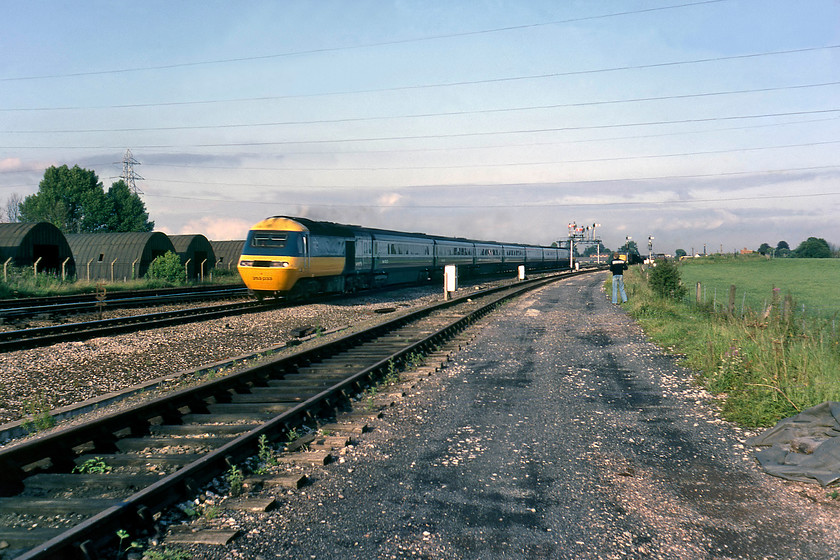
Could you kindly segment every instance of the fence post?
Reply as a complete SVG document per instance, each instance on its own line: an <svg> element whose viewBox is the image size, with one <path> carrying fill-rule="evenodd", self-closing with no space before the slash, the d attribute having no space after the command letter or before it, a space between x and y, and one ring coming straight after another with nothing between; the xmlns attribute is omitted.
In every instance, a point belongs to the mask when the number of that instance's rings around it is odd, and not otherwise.
<svg viewBox="0 0 840 560"><path fill-rule="evenodd" d="M113 284L114 282L114 271L115 263L116 263L118 259L113 259L115 260L111 262L110 267L110 280Z"/></svg>
<svg viewBox="0 0 840 560"><path fill-rule="evenodd" d="M186 280L189 281L190 279L190 277L188 271L188 267L191 260L192 259L187 259L184 265Z"/></svg>
<svg viewBox="0 0 840 560"><path fill-rule="evenodd" d="M735 304L736 287L734 284L730 286L729 292L728 309L727 307L729 316L734 316Z"/></svg>
<svg viewBox="0 0 840 560"><path fill-rule="evenodd" d="M785 323L788 323L790 320L792 312L792 297L789 292L784 297L783 319Z"/></svg>
<svg viewBox="0 0 840 560"><path fill-rule="evenodd" d="M777 308L779 303L779 289L774 285L772 289L772 295L770 304L767 307L764 314L764 318L767 319L771 317L774 308Z"/></svg>
<svg viewBox="0 0 840 560"><path fill-rule="evenodd" d="M67 262L71 259L68 256L62 263L62 281L65 281L66 277L66 266Z"/></svg>
<svg viewBox="0 0 840 560"><path fill-rule="evenodd" d="M696 305L699 307L701 304L702 291L700 282L696 282L696 292L695 297Z"/></svg>
<svg viewBox="0 0 840 560"><path fill-rule="evenodd" d="M8 264L12 261L12 257L10 257L5 261L4 266L4 282L6 282L8 281L7 276L7 270Z"/></svg>

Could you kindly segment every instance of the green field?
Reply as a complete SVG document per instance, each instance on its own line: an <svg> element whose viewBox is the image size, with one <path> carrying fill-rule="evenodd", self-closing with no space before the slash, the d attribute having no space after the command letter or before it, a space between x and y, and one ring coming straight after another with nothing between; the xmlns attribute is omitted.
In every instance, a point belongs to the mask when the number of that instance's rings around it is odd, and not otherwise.
<svg viewBox="0 0 840 560"><path fill-rule="evenodd" d="M694 302L697 282L701 282L701 300L708 305L725 306L728 301L730 285L736 285L736 311L749 310L760 313L772 299L774 287L779 289L780 299L789 293L793 297L796 313L804 311L808 315L832 318L840 309L840 259L766 259L758 257L746 258L737 257L717 258L713 257L707 259L685 260L681 262L680 271L683 284L688 288L688 300Z"/></svg>

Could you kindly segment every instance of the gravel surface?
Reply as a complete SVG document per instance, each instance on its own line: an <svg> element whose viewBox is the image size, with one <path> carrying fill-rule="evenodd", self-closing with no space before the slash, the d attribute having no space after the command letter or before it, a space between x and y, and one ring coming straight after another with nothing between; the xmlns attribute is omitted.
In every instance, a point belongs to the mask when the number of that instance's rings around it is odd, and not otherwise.
<svg viewBox="0 0 840 560"><path fill-rule="evenodd" d="M749 434L724 422L715 413L715 400L691 384L691 374L645 340L642 332L621 310L605 301L599 275L570 279L509 304L479 323L477 339L456 355L450 366L417 386L349 447L342 450L332 464L307 470L312 482L299 491L271 491L279 500L278 508L265 514L243 513L226 509L220 494L208 494L219 515L199 517L186 528L219 527L238 529L241 535L226 546L177 545L203 559L272 558L345 559L402 558L450 559L495 558L640 558L697 559L715 558L824 559L840 557L840 511L824 490L762 474L742 442Z"/></svg>
<svg viewBox="0 0 840 560"><path fill-rule="evenodd" d="M390 315L375 312L384 308L402 309L441 300L442 296L438 287L416 287L376 294L369 294L334 302L303 305L259 313L255 313L83 341L62 343L46 347L0 354L0 424L24 418L43 408L53 409L123 389L157 378L281 344L295 338L294 330L309 327L327 330L385 320ZM119 310L120 315L130 314L132 310Z"/></svg>

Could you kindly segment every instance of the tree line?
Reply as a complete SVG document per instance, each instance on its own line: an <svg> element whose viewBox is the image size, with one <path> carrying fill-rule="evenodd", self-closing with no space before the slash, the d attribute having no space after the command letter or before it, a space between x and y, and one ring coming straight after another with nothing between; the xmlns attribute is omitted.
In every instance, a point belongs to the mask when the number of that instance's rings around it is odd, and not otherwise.
<svg viewBox="0 0 840 560"><path fill-rule="evenodd" d="M785 258L832 258L840 257L840 252L836 247L832 247L824 238L810 237L806 240L801 242L796 249L791 250L789 244L785 241L779 241L775 248L766 243L764 243L755 251L766 256Z"/></svg>
<svg viewBox="0 0 840 560"><path fill-rule="evenodd" d="M149 220L144 201L122 180L115 182L106 190L94 171L81 168L76 164L70 169L66 164L59 167L52 166L46 169L37 193L23 198L16 194L11 195L2 211L2 220L9 222L49 222L65 233L124 232L149 232L154 230L154 222Z"/></svg>

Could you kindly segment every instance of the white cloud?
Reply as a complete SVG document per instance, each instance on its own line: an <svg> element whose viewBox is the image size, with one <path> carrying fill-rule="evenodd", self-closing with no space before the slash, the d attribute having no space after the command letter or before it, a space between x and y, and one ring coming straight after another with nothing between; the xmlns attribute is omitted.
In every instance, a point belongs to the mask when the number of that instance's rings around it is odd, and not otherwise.
<svg viewBox="0 0 840 560"><path fill-rule="evenodd" d="M0 171L16 171L22 169L22 163L20 158L6 158L4 159L0 159Z"/></svg>
<svg viewBox="0 0 840 560"><path fill-rule="evenodd" d="M389 207L398 205L403 198L403 196L397 193L387 193L380 196L378 200L378 204L382 206L389 206Z"/></svg>
<svg viewBox="0 0 840 560"><path fill-rule="evenodd" d="M218 241L225 240L235 240L244 239L253 223L240 219L230 218L205 217L189 221L178 230L177 234L202 234L210 240ZM174 233L165 231L165 233Z"/></svg>

